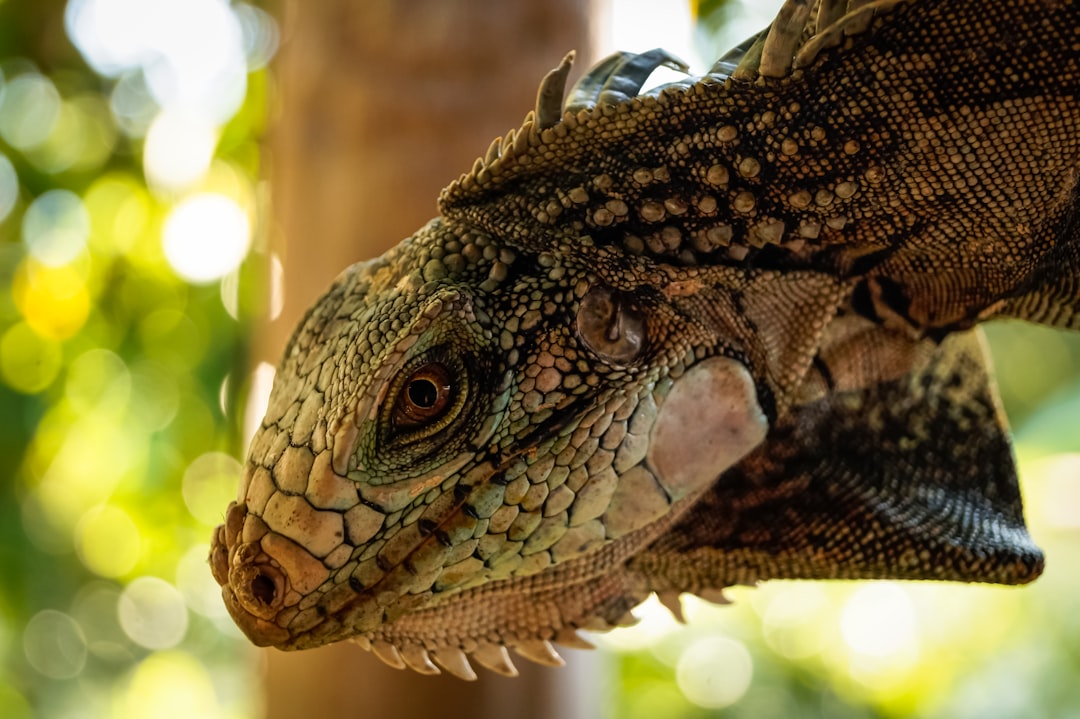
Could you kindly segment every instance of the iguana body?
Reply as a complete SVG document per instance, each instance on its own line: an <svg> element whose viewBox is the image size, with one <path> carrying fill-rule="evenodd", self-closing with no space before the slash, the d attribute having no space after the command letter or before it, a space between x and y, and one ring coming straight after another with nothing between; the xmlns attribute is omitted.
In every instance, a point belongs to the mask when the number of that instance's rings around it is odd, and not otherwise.
<svg viewBox="0 0 1080 719"><path fill-rule="evenodd" d="M349 268L307 315L288 347L235 504L217 533L211 562L231 613L253 642L294 650L352 637L393 664L472 677L468 658L512 674L506 646L541 662L558 662L549 642L578 643L575 629L613 627L652 590L670 603L683 590L715 598L726 585L777 577L889 577L1025 583L1041 572L1042 557L1026 534L1007 433L974 324L993 316L1014 316L1064 327L1080 327L1075 183L1080 160L1080 11L1076 2L881 1L787 3L766 39L745 52L732 78L713 76L635 98L648 71L667 60L663 53L618 57L585 76L559 113L567 64L544 80L536 112L442 194L439 217L381 258Z"/></svg>

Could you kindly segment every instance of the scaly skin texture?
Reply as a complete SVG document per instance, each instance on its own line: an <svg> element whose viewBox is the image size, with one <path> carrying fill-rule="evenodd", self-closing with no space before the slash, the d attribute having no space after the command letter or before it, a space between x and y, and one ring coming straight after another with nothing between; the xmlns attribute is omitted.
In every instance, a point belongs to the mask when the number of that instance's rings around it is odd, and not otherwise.
<svg viewBox="0 0 1080 719"><path fill-rule="evenodd" d="M506 647L540 662L557 663L550 641L580 645L575 630L624 624L630 608L654 590L675 609L680 591L720 600L723 586L778 577L892 577L1023 583L1039 575L1043 558L1026 533L1006 428L975 324L993 316L1013 316L1063 327L1080 327L1076 185L1080 156L1080 10L1077 2L940 0L808 3L787 2L766 40L737 57L733 77L711 75L636 98L642 80L665 54L618 57L585 76L560 114L565 65L544 81L536 112L442 194L440 216L381 258L348 268L303 320L285 353L238 495L215 539L210 562L232 616L255 643L296 650L352 637L395 666L474 677L468 657L498 672L513 673Z"/></svg>

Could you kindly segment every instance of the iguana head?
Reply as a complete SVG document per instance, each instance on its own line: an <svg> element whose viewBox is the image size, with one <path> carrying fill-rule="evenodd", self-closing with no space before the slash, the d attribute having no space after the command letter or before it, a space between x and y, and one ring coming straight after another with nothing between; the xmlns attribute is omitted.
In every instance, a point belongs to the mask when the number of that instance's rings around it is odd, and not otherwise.
<svg viewBox="0 0 1080 719"><path fill-rule="evenodd" d="M676 271L591 244L587 236L553 240L543 252L500 241L476 225L441 218L382 258L349 268L308 314L290 343L276 378L266 417L252 443L240 495L217 534L212 563L233 617L254 642L292 649L310 647L351 637L420 668L463 652L498 667L505 646L550 659L549 640L569 640L576 627L612 627L650 590L620 569L623 562L669 525L716 477L761 442L776 408L777 383L765 378L769 351L751 339L750 318L733 303L736 294L752 307L768 280L739 271ZM701 295L715 295L706 309Z"/></svg>

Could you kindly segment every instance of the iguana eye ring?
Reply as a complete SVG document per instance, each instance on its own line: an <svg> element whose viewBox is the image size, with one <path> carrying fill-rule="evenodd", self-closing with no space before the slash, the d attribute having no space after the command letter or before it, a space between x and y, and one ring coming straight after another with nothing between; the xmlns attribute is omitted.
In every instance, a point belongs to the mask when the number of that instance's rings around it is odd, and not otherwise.
<svg viewBox="0 0 1080 719"><path fill-rule="evenodd" d="M438 362L429 362L415 369L405 380L394 405L393 420L396 427L414 427L428 424L440 419L452 405L455 393L450 370L444 365Z"/></svg>

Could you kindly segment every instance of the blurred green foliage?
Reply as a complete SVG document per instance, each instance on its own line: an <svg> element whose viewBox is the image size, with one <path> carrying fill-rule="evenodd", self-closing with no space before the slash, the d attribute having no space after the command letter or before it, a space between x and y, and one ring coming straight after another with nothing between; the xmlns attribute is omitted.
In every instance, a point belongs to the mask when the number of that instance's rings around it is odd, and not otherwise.
<svg viewBox="0 0 1080 719"><path fill-rule="evenodd" d="M272 27L259 10L241 4L203 9L236 44L240 64L216 71L242 83L221 107L200 117L198 102L171 94L161 66L183 85L182 48L200 40L189 27L151 28L132 2L41 2L0 2L0 550L0 717L248 717L255 705L251 652L226 615L206 565L209 536L235 490L242 423L237 409L248 360L244 310L234 281L257 219L258 138L267 114L267 78L261 62L242 65L260 50L256 30ZM190 228L202 228L214 242L234 243L233 266L205 269L209 256ZM143 55L102 68L102 46L118 36ZM159 117L188 116L209 141L192 144L191 132L169 130ZM203 210L210 206L235 219L233 236L221 238ZM173 3L174 11L198 13L197 3ZM77 35L104 44L96 49L72 42ZM149 149L154 132L167 152ZM154 40L174 45L152 55ZM176 239L171 250L161 240L170 230Z"/></svg>

